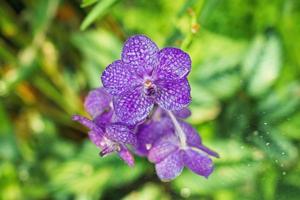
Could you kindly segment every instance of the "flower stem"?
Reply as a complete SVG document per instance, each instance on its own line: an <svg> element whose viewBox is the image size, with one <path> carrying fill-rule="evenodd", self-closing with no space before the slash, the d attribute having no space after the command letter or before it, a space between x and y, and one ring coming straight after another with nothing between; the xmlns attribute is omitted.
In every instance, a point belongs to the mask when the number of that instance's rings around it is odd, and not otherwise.
<svg viewBox="0 0 300 200"><path fill-rule="evenodd" d="M175 133L178 137L180 141L182 149L183 148L185 148L187 146L186 141L186 136L183 130L182 129L182 128L174 115L171 111L167 111L167 112L171 119L175 127Z"/></svg>

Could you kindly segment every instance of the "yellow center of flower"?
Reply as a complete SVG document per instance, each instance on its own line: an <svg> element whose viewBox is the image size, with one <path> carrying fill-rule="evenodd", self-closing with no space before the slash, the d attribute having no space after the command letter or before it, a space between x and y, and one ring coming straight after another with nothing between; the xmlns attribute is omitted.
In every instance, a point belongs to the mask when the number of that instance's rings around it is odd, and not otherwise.
<svg viewBox="0 0 300 200"><path fill-rule="evenodd" d="M144 83L144 87L147 88L149 88L153 85L152 84L151 80L146 80Z"/></svg>
<svg viewBox="0 0 300 200"><path fill-rule="evenodd" d="M153 96L155 94L156 88L152 81L148 79L146 79L144 83L144 94L148 96Z"/></svg>

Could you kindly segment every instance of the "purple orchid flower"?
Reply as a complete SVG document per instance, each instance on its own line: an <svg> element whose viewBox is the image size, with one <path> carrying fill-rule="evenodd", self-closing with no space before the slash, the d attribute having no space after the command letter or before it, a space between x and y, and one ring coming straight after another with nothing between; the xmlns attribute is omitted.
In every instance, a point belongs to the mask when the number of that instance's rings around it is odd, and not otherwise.
<svg viewBox="0 0 300 200"><path fill-rule="evenodd" d="M125 42L120 60L115 61L106 68L101 77L104 88L100 88L90 92L85 100L84 106L86 111L91 115L92 121L82 116L74 115L73 119L90 129L89 136L92 142L101 149L100 155L104 156L113 152L117 152L122 159L130 166L134 166L134 158L128 148L128 144L132 146L136 154L140 156L147 156L148 160L155 164L156 171L159 178L164 181L172 180L180 174L184 167L188 168L192 171L201 176L207 177L213 172L213 164L210 156L218 157L218 154L203 145L200 137L196 130L183 120L191 115L191 111L187 107L191 100L190 91L190 87L187 78L191 68L191 60L188 54L179 49L170 47L159 50L155 43L145 36L141 35L137 35L131 37Z"/></svg>
<svg viewBox="0 0 300 200"><path fill-rule="evenodd" d="M144 123L139 126L136 132L138 142L135 151L138 155L143 156L147 156L148 153L151 148L156 141L157 140L167 133L172 132L174 132L174 126L168 115L163 109L159 108L157 108L152 117L150 121ZM191 114L190 110L187 108L183 108L183 109L176 111L172 111L175 116L175 117L180 119L184 119L190 116Z"/></svg>
<svg viewBox="0 0 300 200"><path fill-rule="evenodd" d="M217 153L204 146L201 141L200 137L196 130L191 126L185 122L180 121L174 123L175 129L171 129L167 132L159 139L155 142L149 151L148 156L149 161L155 163L156 172L159 177L162 181L169 181L177 177L182 171L185 166L195 173L202 176L207 177L212 173L213 169L213 164L211 159L209 156L219 157ZM182 133L175 133L180 132Z"/></svg>
<svg viewBox="0 0 300 200"><path fill-rule="evenodd" d="M187 78L191 68L191 60L188 54L177 48L169 47L159 50L156 44L147 37L143 35L136 35L131 37L125 42L120 60L115 61L106 68L101 77L103 85L108 92L113 96L113 104L115 108L116 115L120 118L121 121L126 122L130 124L134 124L143 120L148 116L152 109L154 104L157 104L164 109L169 110L179 110L188 105L191 101L190 88Z"/></svg>
<svg viewBox="0 0 300 200"><path fill-rule="evenodd" d="M100 89L93 90L89 93L84 103L86 111L92 116L93 120L90 120L82 116L76 115L73 116L73 120L78 122L90 129L89 137L93 143L97 146L102 149L99 156L104 156L110 153L114 152L118 152L119 156L130 166L134 166L134 158L126 146L128 144L132 145L136 145L137 141L136 136L127 126L119 122L115 122L115 118L113 115L113 109L111 105L111 96L102 88L98 88Z"/></svg>

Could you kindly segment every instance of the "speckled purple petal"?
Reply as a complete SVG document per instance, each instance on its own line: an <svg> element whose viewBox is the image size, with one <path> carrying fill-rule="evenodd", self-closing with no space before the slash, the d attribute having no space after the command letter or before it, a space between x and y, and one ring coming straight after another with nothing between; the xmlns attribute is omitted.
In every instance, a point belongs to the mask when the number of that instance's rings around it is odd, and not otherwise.
<svg viewBox="0 0 300 200"><path fill-rule="evenodd" d="M98 126L102 127L111 122L112 122L113 118L114 111L113 110L113 109L108 110L110 111L106 111L99 115L95 118L93 120Z"/></svg>
<svg viewBox="0 0 300 200"><path fill-rule="evenodd" d="M184 133L185 133L187 138L187 142L188 146L198 148L196 149L200 149L206 153L210 155L215 157L219 157L218 153L215 152L202 144L201 138L199 134L198 133L195 128L194 128L189 124L183 121L179 121L180 124Z"/></svg>
<svg viewBox="0 0 300 200"><path fill-rule="evenodd" d="M130 65L132 70L139 75L142 76L146 74L150 75L149 74L158 63L158 52L159 50L157 46L152 40L147 37L143 35L135 35L127 39L124 45L122 53L122 61Z"/></svg>
<svg viewBox="0 0 300 200"><path fill-rule="evenodd" d="M101 135L103 134L103 130L92 121L82 116L78 115L73 115L72 120L76 121L80 123L88 128L92 131L97 133L97 134Z"/></svg>
<svg viewBox="0 0 300 200"><path fill-rule="evenodd" d="M149 153L148 152L152 147L154 142L159 138L165 134L170 134L174 132L174 130L172 122L167 118L162 118L158 121L152 121L149 123L144 124L140 125L137 131L137 134L138 144L136 148L136 153L141 156L145 156Z"/></svg>
<svg viewBox="0 0 300 200"><path fill-rule="evenodd" d="M150 162L157 163L161 162L163 160L178 149L179 145L179 142L177 138L174 134L171 134L164 136L154 143L153 147L150 150L148 154L148 159Z"/></svg>
<svg viewBox="0 0 300 200"><path fill-rule="evenodd" d="M111 140L118 143L129 144L136 145L137 141L136 135L126 126L122 124L114 123L115 124L110 124L106 126L105 132L105 136Z"/></svg>
<svg viewBox="0 0 300 200"><path fill-rule="evenodd" d="M103 134L99 134L98 132L90 131L88 134L88 135L90 139L96 146L101 147L102 147L102 144L101 143L103 139Z"/></svg>
<svg viewBox="0 0 300 200"><path fill-rule="evenodd" d="M183 169L184 165L182 157L182 155L180 152L180 150L178 150L171 154L159 163L158 162L155 166L156 172L159 178L163 181L169 181L175 178L179 175L180 175Z"/></svg>
<svg viewBox="0 0 300 200"><path fill-rule="evenodd" d="M213 169L213 164L211 159L205 154L199 151L199 152L189 149L188 149L184 151L183 157L184 165L190 169L190 170L199 175L207 177L212 173Z"/></svg>
<svg viewBox="0 0 300 200"><path fill-rule="evenodd" d="M187 144L190 146L199 147L202 143L200 135L198 133L195 128L194 128L188 123L184 121L180 120L179 122L182 129L186 136L187 140Z"/></svg>
<svg viewBox="0 0 300 200"><path fill-rule="evenodd" d="M189 108L185 107L183 108L182 109L173 111L173 113L174 113L176 117L183 119L187 118L191 116L191 112Z"/></svg>
<svg viewBox="0 0 300 200"><path fill-rule="evenodd" d="M133 124L134 124L143 120L148 116L153 107L153 99L145 97L141 91L141 88L137 88L134 90L132 90L117 97L113 101L116 114L120 120L126 123Z"/></svg>
<svg viewBox="0 0 300 200"><path fill-rule="evenodd" d="M188 54L177 48L168 47L163 49L159 51L158 55L159 59L159 64L155 71L157 79L170 79L168 80L180 79L186 77L189 73L191 69L191 60Z"/></svg>
<svg viewBox="0 0 300 200"><path fill-rule="evenodd" d="M141 79L137 78L135 74L130 72L129 70L130 66L126 64L119 60L117 60L108 66L103 72L101 77L102 83L104 87L107 91L109 93L112 95L118 95L125 91L129 90L135 87L140 84L141 84Z"/></svg>
<svg viewBox="0 0 300 200"><path fill-rule="evenodd" d="M105 111L110 109L110 107L109 105L112 100L112 97L106 92L104 88L100 88L90 91L85 99L84 106L86 111L94 118L95 118L101 114Z"/></svg>
<svg viewBox="0 0 300 200"><path fill-rule="evenodd" d="M190 91L190 87L188 82L187 79L180 79L182 80L177 80L172 82L170 81L161 81L157 82L158 89L157 90L156 98L156 102L163 108L167 110L179 110L188 105L191 101Z"/></svg>
<svg viewBox="0 0 300 200"><path fill-rule="evenodd" d="M134 158L133 156L127 148L126 146L122 145L120 145L121 150L118 153L121 159L125 161L129 166L133 167L134 165Z"/></svg>
<svg viewBox="0 0 300 200"><path fill-rule="evenodd" d="M199 149L203 151L209 155L213 156L217 158L219 158L220 157L218 153L203 145L201 145L198 147L196 148Z"/></svg>

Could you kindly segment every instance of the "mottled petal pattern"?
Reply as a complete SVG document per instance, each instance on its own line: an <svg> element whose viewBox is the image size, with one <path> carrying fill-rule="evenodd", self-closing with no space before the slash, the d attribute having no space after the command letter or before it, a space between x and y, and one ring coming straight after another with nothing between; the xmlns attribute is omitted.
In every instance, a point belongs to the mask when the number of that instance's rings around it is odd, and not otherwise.
<svg viewBox="0 0 300 200"><path fill-rule="evenodd" d="M188 79L180 79L182 80L170 81L161 81L157 82L158 89L157 90L156 100L159 105L163 108L167 110L179 110L185 107L189 104L191 100L190 91L190 86L187 80Z"/></svg>
<svg viewBox="0 0 300 200"><path fill-rule="evenodd" d="M153 106L153 99L145 97L141 91L140 90L142 89L138 88L137 89L130 91L119 96L114 99L114 105L115 111L118 117L123 121L130 124L134 124L146 118L147 116L150 112Z"/></svg>
<svg viewBox="0 0 300 200"><path fill-rule="evenodd" d="M112 122L114 111L114 110L110 108L109 111L105 111L101 114L96 117L95 117L93 121L99 126L103 127L104 125L110 123L108 122Z"/></svg>
<svg viewBox="0 0 300 200"><path fill-rule="evenodd" d="M155 72L158 79L170 79L168 80L180 79L185 78L189 73L191 69L191 60L188 54L177 48L173 48L169 47L163 49L159 51L159 64Z"/></svg>
<svg viewBox="0 0 300 200"><path fill-rule="evenodd" d="M88 134L88 135L90 139L97 147L101 147L101 143L103 139L103 134L99 134L98 132L90 131Z"/></svg>
<svg viewBox="0 0 300 200"><path fill-rule="evenodd" d="M156 172L159 178L163 181L169 181L175 178L179 175L180 175L183 169L184 165L182 157L182 155L179 150L171 154L163 160L155 165Z"/></svg>
<svg viewBox="0 0 300 200"><path fill-rule="evenodd" d="M201 146L202 140L201 142L201 138L197 131L189 124L188 123L183 121L179 121L181 127L186 136L187 142L188 145L191 146L197 147Z"/></svg>
<svg viewBox="0 0 300 200"><path fill-rule="evenodd" d="M130 66L126 64L119 60L117 60L108 66L103 72L101 77L102 83L106 90L112 95L118 95L125 91L129 90L139 85L140 81L136 76L129 71Z"/></svg>
<svg viewBox="0 0 300 200"><path fill-rule="evenodd" d="M143 35L136 35L131 37L125 42L122 53L122 61L125 63L129 64L131 67L132 71L141 76L145 75L146 74L150 74L153 69L158 63L158 53L159 49L153 41L147 37Z"/></svg>
<svg viewBox="0 0 300 200"><path fill-rule="evenodd" d="M183 159L184 161L184 165L190 169L190 170L199 175L207 177L212 173L213 169L213 165L212 161L206 154L189 149L187 149L184 153Z"/></svg>
<svg viewBox="0 0 300 200"><path fill-rule="evenodd" d="M173 152L179 148L179 141L177 136L176 136L173 131L171 134L167 134L163 136L153 144L153 146L150 150L148 154L148 159L150 162L157 163L164 159L166 157Z"/></svg>
<svg viewBox="0 0 300 200"><path fill-rule="evenodd" d="M114 124L110 124L106 126L105 135L109 139L118 143L129 144L135 145L137 143L137 139L135 134L126 126L121 124L115 123Z"/></svg>
<svg viewBox="0 0 300 200"><path fill-rule="evenodd" d="M141 125L137 131L137 134L138 144L136 148L136 152L140 155L143 156L147 155L148 152L152 147L155 141L164 135L171 134L174 132L174 128L172 122L167 118L163 118L159 121L151 121L150 123Z"/></svg>
<svg viewBox="0 0 300 200"><path fill-rule="evenodd" d="M180 124L184 133L186 134L187 142L188 145L194 149L199 149L210 155L215 157L219 157L218 153L217 153L203 145L201 139L201 138L198 132L189 124L183 121L180 121Z"/></svg>
<svg viewBox="0 0 300 200"><path fill-rule="evenodd" d="M213 156L217 158L219 158L219 154L218 153L203 145L201 145L198 147L196 148L199 149L203 151L209 155Z"/></svg>
<svg viewBox="0 0 300 200"><path fill-rule="evenodd" d="M84 105L85 109L92 117L93 118L95 118L101 114L105 111L110 109L110 107L109 105L112 100L112 97L108 94L104 88L100 88L90 91L85 99Z"/></svg>
<svg viewBox="0 0 300 200"><path fill-rule="evenodd" d="M173 113L174 113L176 117L183 119L187 118L191 116L191 112L190 109L189 109L186 107L182 108L183 109L173 111Z"/></svg>

